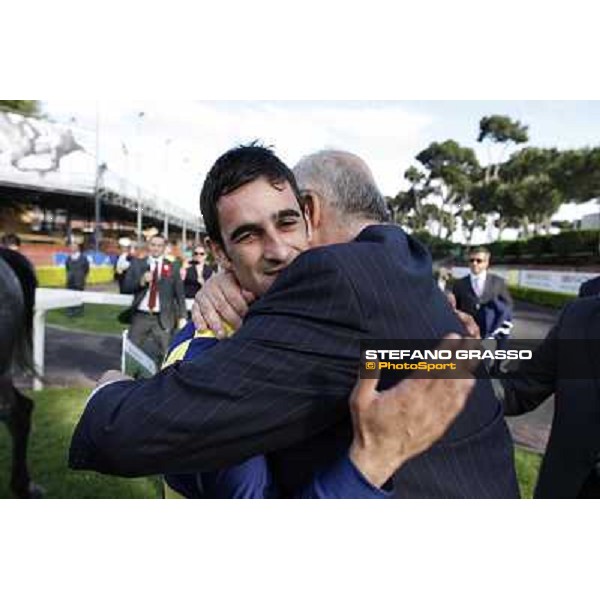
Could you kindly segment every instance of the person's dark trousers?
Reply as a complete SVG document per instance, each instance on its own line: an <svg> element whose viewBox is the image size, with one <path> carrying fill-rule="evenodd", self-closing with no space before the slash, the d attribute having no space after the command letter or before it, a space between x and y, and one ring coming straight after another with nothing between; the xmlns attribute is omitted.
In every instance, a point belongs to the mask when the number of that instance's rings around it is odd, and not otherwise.
<svg viewBox="0 0 600 600"><path fill-rule="evenodd" d="M135 311L132 318L131 326L129 330L129 339L137 346L149 355L159 369L163 359L168 349L172 332L163 328L160 323L158 313L152 314L141 311Z"/></svg>
<svg viewBox="0 0 600 600"><path fill-rule="evenodd" d="M80 318L84 316L84 303L78 306L68 307L65 309L67 317L74 318ZM75 287L75 286L71 285L66 288L70 290L80 291L84 291L84 287L80 286Z"/></svg>

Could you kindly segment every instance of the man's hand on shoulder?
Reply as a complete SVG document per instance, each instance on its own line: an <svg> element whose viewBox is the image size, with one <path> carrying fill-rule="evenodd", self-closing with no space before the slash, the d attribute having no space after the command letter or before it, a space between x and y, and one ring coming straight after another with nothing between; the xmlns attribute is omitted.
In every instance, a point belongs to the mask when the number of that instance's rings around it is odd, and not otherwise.
<svg viewBox="0 0 600 600"><path fill-rule="evenodd" d="M424 379L411 376L384 392L376 392L377 379L359 379L350 399L354 436L349 458L370 483L378 487L384 484L405 462L426 450L441 438L464 407L467 399L474 386L475 380L469 371L464 367L463 378L444 378L440 376ZM468 340L451 333L443 341L439 348L457 350L465 347ZM476 363L469 363L468 370L474 370Z"/></svg>
<svg viewBox="0 0 600 600"><path fill-rule="evenodd" d="M239 328L251 302L255 301L255 296L250 292L242 289L234 275L228 272L223 272L212 275L198 292L195 297L192 309L192 318L197 329L211 329L218 339L226 337L225 327L226 323L235 329Z"/></svg>

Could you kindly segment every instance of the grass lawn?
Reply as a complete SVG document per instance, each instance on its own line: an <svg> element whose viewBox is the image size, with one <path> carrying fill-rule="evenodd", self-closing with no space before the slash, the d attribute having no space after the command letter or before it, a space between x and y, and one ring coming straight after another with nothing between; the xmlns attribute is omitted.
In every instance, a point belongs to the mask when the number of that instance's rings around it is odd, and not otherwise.
<svg viewBox="0 0 600 600"><path fill-rule="evenodd" d="M52 310L47 312L47 324L52 325L56 325L70 329L95 333L120 334L127 326L120 324L117 318L120 313L127 308L123 306L88 304L86 303L83 316L69 317L66 313L65 309L60 309Z"/></svg>
<svg viewBox="0 0 600 600"><path fill-rule="evenodd" d="M518 448L515 450L515 463L522 498L532 498L534 489L541 463L541 455Z"/></svg>
<svg viewBox="0 0 600 600"><path fill-rule="evenodd" d="M68 470L67 465L67 456L70 439L77 420L83 409L83 404L89 393L89 389L63 388L53 388L39 392L27 392L35 401L34 419L29 448L29 465L33 479L45 489L47 498L159 498L160 490L158 480L151 478L128 479L105 476L93 473ZM6 427L0 427L0 498L11 497L9 487L10 440Z"/></svg>
<svg viewBox="0 0 600 600"><path fill-rule="evenodd" d="M65 388L53 388L39 392L28 392L35 400L34 418L29 451L29 464L34 481L45 487L47 498L160 498L160 485L156 478L127 479L107 476L86 472L71 471L67 467L67 454L71 435L77 420L83 409L83 404L89 393L89 389ZM522 497L531 498L541 460L538 455L519 449L515 451L517 471ZM10 440L6 427L0 427L0 498L10 498L9 483L10 449Z"/></svg>

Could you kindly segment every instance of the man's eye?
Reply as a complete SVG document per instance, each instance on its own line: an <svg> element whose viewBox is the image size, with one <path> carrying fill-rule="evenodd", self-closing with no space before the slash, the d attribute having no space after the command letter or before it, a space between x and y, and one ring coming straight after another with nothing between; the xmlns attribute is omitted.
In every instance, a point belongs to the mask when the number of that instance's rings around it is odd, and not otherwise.
<svg viewBox="0 0 600 600"><path fill-rule="evenodd" d="M295 226L298 222L298 220L296 219L285 219L287 220L280 221L280 227L288 228L291 227Z"/></svg>
<svg viewBox="0 0 600 600"><path fill-rule="evenodd" d="M256 239L257 236L256 233L251 232L247 232L237 237L237 238L234 243L245 243L250 242Z"/></svg>

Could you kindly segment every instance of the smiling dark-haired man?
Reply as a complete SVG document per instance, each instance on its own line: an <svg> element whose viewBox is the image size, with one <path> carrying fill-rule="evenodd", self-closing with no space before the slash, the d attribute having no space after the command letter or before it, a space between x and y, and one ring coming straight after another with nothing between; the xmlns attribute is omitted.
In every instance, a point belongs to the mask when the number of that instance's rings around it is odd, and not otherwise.
<svg viewBox="0 0 600 600"><path fill-rule="evenodd" d="M221 258L242 271L240 281L270 288L250 309L239 332L198 357L172 366L148 381L114 383L94 393L74 435L70 457L71 466L124 475L204 471L230 466L254 455L268 453L270 466L283 496L295 496L317 471L349 452L353 431L347 400L353 389L360 358L361 339L436 339L463 328L432 279L429 253L397 227L385 224L386 206L365 163L350 153L327 151L304 158L297 168L317 247L304 252L290 240L306 226L289 212L294 205L283 203L282 192L296 192L295 177L286 169L274 175L252 172L252 161L240 174L233 150L219 159L209 174L200 200L208 232L221 247ZM464 409L440 441L402 466L395 479L404 497L514 497L518 495L509 435L489 382L479 379ZM258 208L247 205L249 185L261 193ZM380 381L383 390L400 381L394 372ZM358 455L354 463L367 475L371 466ZM255 210L261 210L260 227L256 227ZM240 227L239 211L247 211ZM269 207L269 219L261 213Z"/></svg>

